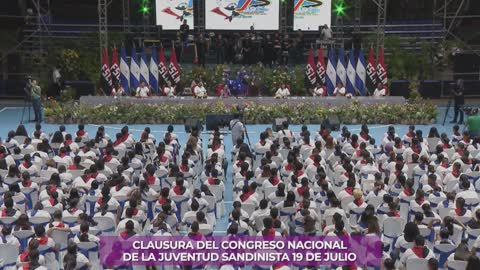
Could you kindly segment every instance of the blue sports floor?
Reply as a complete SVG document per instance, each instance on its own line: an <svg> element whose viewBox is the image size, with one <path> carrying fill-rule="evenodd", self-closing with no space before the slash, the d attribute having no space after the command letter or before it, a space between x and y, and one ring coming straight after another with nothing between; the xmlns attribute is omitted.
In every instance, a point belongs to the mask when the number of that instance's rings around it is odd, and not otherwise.
<svg viewBox="0 0 480 270"><path fill-rule="evenodd" d="M21 121L23 108L19 107L5 107L0 109L0 137L4 140L9 130L15 130L17 126ZM445 132L450 135L453 124L449 124L453 117L453 110L451 109L444 127L442 124L446 109L445 107L439 107L436 125L417 125L416 128L422 130L425 137L432 126L436 126L440 134ZM272 125L247 125L247 129L252 145L258 141L260 132L264 131L268 127ZM382 141L387 125L369 125L370 135L374 137L378 144ZM226 190L225 197L227 213L231 212L233 196L232 195L232 185L229 172L227 172ZM148 125L151 129L153 135L158 139L162 137L168 125ZM217 220L217 224L215 230L215 234L223 234L226 230L228 222L228 217L224 217L220 220ZM182 125L176 125L174 132L177 134L182 146L186 143L187 135ZM146 125L129 125L130 131L137 140ZM107 133L113 138L123 125L104 125ZM41 129L48 134L58 130L59 125L43 124ZM408 130L408 125L394 125L396 132L399 136L403 136ZM91 137L95 135L98 125L90 124L92 125L85 125L86 130ZM230 136L226 136L225 143L226 151L228 159L232 145ZM77 124L66 125L67 132L74 133L77 131ZM360 125L348 125L348 129L356 133L360 131ZM25 125L30 135L33 132L35 123L26 123ZM319 129L319 125L310 125L308 127L312 135ZM290 127L296 134L301 130L301 125L291 125ZM204 149L204 153L206 153L206 144L208 136L205 132L203 135ZM28 110L26 110L26 114L24 118L28 120ZM333 132L335 138L340 132ZM33 119L33 110L31 113ZM230 171L230 165L228 170Z"/></svg>

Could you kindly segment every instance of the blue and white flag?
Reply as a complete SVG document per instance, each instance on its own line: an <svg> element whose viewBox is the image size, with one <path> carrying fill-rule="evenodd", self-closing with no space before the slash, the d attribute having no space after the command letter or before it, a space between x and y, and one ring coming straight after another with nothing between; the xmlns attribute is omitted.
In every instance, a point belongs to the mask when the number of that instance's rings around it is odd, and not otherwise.
<svg viewBox="0 0 480 270"><path fill-rule="evenodd" d="M138 62L137 55L135 47L132 47L131 57L130 68L130 82L131 86L134 90L135 92L138 87L140 79L140 68Z"/></svg>
<svg viewBox="0 0 480 270"><path fill-rule="evenodd" d="M335 67L336 65L334 52L332 48L330 48L329 51L328 56L328 60L326 72L326 82L327 90L329 95L333 95L336 83L336 72Z"/></svg>
<svg viewBox="0 0 480 270"><path fill-rule="evenodd" d="M354 49L352 48L349 53L349 59L347 67L347 78L346 87L347 93L349 93L353 95L355 95L355 85L354 87L355 81L355 74L356 76L355 69L355 64L354 53Z"/></svg>
<svg viewBox="0 0 480 270"><path fill-rule="evenodd" d="M158 68L158 60L157 55L156 48L152 47L151 51L150 70L150 77L149 79L151 87L156 91L154 92L158 94L158 75L159 77Z"/></svg>
<svg viewBox="0 0 480 270"><path fill-rule="evenodd" d="M124 47L122 47L121 50L120 69L120 82L124 90L128 93L130 93L130 83L129 85L130 77L130 70L128 65L127 60L126 52Z"/></svg>
<svg viewBox="0 0 480 270"><path fill-rule="evenodd" d="M356 72L355 87L362 96L365 96L366 92L365 90L366 76L366 65L364 55L362 50L360 49L358 56L358 60L356 68Z"/></svg>
<svg viewBox="0 0 480 270"><path fill-rule="evenodd" d="M336 72L337 74L337 78L336 83L337 83L341 82L345 87L346 83L346 69L344 53L343 48L340 48L339 51L337 66Z"/></svg>
<svg viewBox="0 0 480 270"><path fill-rule="evenodd" d="M146 49L142 48L140 64L140 82L145 82L148 86L149 84L149 69L148 69L146 57L145 50Z"/></svg>

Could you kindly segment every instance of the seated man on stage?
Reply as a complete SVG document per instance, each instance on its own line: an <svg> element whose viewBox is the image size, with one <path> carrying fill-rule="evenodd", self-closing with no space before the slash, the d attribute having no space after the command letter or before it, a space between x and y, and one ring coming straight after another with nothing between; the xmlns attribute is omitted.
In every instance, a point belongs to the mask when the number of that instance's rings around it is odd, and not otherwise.
<svg viewBox="0 0 480 270"><path fill-rule="evenodd" d="M377 87L374 92L373 96L377 97L386 96L386 89L382 83L378 83Z"/></svg>
<svg viewBox="0 0 480 270"><path fill-rule="evenodd" d="M145 82L142 81L139 86L136 90L136 97L146 98L147 97L150 95L150 91L148 87Z"/></svg>
<svg viewBox="0 0 480 270"><path fill-rule="evenodd" d="M336 88L334 89L333 96L345 96L346 94L346 90L342 82L338 82Z"/></svg>
<svg viewBox="0 0 480 270"><path fill-rule="evenodd" d="M167 85L164 89L164 92L165 96L170 97L175 97L175 88L170 81L167 81Z"/></svg>
<svg viewBox="0 0 480 270"><path fill-rule="evenodd" d="M319 96L323 96L325 92L324 88L319 84L321 83L316 83L316 85L313 91L313 96L317 97Z"/></svg>
<svg viewBox="0 0 480 270"><path fill-rule="evenodd" d="M194 89L194 93L195 97L200 98L207 98L207 91L203 85L203 82L200 81L195 87Z"/></svg>
<svg viewBox="0 0 480 270"><path fill-rule="evenodd" d="M286 98L290 96L290 92L286 85L287 84L281 84L280 89L279 87L275 94L275 98Z"/></svg>

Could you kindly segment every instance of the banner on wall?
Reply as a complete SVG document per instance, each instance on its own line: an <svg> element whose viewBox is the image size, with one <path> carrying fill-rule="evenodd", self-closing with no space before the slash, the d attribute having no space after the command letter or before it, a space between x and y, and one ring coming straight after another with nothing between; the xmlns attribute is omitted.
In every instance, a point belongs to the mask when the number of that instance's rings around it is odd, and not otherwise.
<svg viewBox="0 0 480 270"><path fill-rule="evenodd" d="M156 25L162 25L163 30L179 30L182 23L185 19L191 30L193 30L194 24L193 15L194 17L193 8L193 0L156 0Z"/></svg>
<svg viewBox="0 0 480 270"><path fill-rule="evenodd" d="M295 0L293 10L294 8L294 30L300 29L304 31L318 31L319 26L328 25L330 28L331 22L331 0Z"/></svg>
<svg viewBox="0 0 480 270"><path fill-rule="evenodd" d="M279 9L280 1L276 0L208 0L205 4L206 12L205 10L206 29L211 30L249 30L252 26L256 30L279 30Z"/></svg>

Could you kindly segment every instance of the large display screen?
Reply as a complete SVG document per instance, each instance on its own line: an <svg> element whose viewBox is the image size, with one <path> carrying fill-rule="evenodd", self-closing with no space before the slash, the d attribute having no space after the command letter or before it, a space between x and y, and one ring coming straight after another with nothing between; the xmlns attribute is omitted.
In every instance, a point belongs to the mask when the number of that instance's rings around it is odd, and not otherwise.
<svg viewBox="0 0 480 270"><path fill-rule="evenodd" d="M279 30L279 10L280 0L208 0L205 4L206 12L205 10L206 29L211 30L248 30L252 27L256 30Z"/></svg>
<svg viewBox="0 0 480 270"><path fill-rule="evenodd" d="M164 30L179 30L182 23L185 19L191 30L193 30L194 24L193 15L194 17L193 8L193 0L156 0L156 25L162 25Z"/></svg>
<svg viewBox="0 0 480 270"><path fill-rule="evenodd" d="M294 30L300 29L306 31L318 31L319 26L328 25L330 28L331 22L331 0L295 0L293 10L294 8Z"/></svg>

